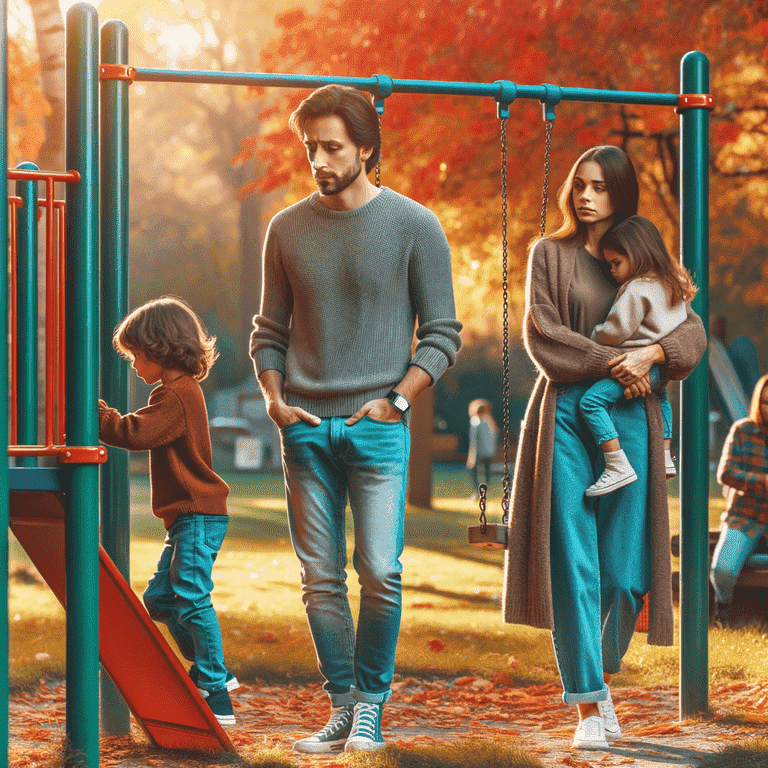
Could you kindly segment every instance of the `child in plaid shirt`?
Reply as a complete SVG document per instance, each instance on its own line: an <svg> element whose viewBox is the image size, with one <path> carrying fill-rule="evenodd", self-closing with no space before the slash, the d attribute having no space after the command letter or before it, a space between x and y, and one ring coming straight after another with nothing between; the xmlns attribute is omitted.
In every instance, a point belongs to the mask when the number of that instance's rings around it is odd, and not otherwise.
<svg viewBox="0 0 768 768"><path fill-rule="evenodd" d="M719 621L726 626L730 620L728 608L733 596L734 585L745 562L756 548L762 536L768 533L768 374L757 382L753 393L749 417L734 423L724 446L717 477L726 490L727 508L724 514L720 537L713 554L710 577L715 593Z"/></svg>

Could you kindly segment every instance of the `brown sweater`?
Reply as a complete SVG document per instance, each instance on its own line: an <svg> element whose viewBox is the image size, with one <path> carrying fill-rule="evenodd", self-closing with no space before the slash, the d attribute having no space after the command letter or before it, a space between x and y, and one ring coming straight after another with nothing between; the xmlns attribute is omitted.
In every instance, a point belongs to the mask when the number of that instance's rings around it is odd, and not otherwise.
<svg viewBox="0 0 768 768"><path fill-rule="evenodd" d="M99 399L99 439L108 445L135 451L149 450L150 456L150 482L153 513L164 521L166 529L170 528L179 516L186 514L227 515L226 503L229 487L212 469L211 445L206 405L199 383L190 376L184 375L170 383L157 386L150 394L148 405L134 413L123 415Z"/></svg>
<svg viewBox="0 0 768 768"><path fill-rule="evenodd" d="M526 348L540 373L529 402L520 435L512 494L509 541L504 574L503 612L505 622L528 624L539 628L554 629L549 540L556 400L556 384L610 376L608 361L622 353L619 349L599 345L569 327L568 293L578 246L543 239L531 251L528 267L524 337ZM670 646L673 638L669 525L666 482L663 454L663 428L657 395L651 393L646 397L649 443L649 471L651 480L649 502L651 569L649 643ZM663 380L681 380L690 374L703 356L707 341L702 321L689 309L687 319L660 342L667 361L661 368Z"/></svg>

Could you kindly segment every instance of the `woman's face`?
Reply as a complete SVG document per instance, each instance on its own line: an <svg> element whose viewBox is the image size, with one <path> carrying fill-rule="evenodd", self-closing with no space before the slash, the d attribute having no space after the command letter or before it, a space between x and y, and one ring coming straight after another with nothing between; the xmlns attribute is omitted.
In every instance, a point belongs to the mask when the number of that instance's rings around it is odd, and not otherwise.
<svg viewBox="0 0 768 768"><path fill-rule="evenodd" d="M579 221L589 224L594 224L612 218L616 210L611 203L605 181L603 171L597 162L591 160L581 163L578 167L574 179L572 195L574 208Z"/></svg>

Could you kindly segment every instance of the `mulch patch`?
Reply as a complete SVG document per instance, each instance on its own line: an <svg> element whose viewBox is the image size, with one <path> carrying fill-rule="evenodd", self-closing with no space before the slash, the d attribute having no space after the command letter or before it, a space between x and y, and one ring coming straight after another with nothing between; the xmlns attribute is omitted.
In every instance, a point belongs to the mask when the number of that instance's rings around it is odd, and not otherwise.
<svg viewBox="0 0 768 768"><path fill-rule="evenodd" d="M680 721L677 687L613 688L613 698L625 737L606 751L584 752L570 749L576 714L561 701L559 684L516 687L504 672L493 678L465 677L450 681L407 678L393 684L393 698L385 708L384 737L391 742L412 745L444 744L460 740L501 741L527 750L548 767L563 765L575 768L627 765L643 768L662 765L694 765L708 753L733 743L765 734L768 721L768 686L764 683L740 682L710 687L711 714L700 719ZM318 685L269 685L258 682L244 685L232 695L238 724L227 731L239 753L262 747L290 749L292 742L324 724L328 713L327 698ZM12 696L9 702L10 736L9 764L11 768L42 768L52 764L62 745L66 718L64 682L41 682L36 690ZM102 740L100 765L104 768L142 768L146 766L185 768L195 763L211 768L234 765L232 761L211 756L192 762L189 756L153 749L135 723L131 737L109 737ZM343 756L313 757L292 754L296 767L319 765L326 768L346 765Z"/></svg>

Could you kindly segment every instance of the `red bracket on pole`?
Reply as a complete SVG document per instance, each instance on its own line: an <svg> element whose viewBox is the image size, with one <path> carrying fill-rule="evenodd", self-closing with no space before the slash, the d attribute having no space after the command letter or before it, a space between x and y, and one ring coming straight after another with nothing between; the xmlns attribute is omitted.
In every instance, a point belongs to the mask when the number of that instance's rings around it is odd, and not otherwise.
<svg viewBox="0 0 768 768"><path fill-rule="evenodd" d="M136 77L136 68L128 65L107 63L101 63L100 68L99 77L100 81L107 80L124 80L132 83Z"/></svg>
<svg viewBox="0 0 768 768"><path fill-rule="evenodd" d="M65 446L60 449L58 455L58 460L60 464L98 464L105 463L107 459L107 450L102 446L89 447L77 446Z"/></svg>
<svg viewBox="0 0 768 768"><path fill-rule="evenodd" d="M714 98L711 94L679 94L678 99L678 105L674 110L678 114L685 110L696 108L701 108L709 110L713 110L715 105Z"/></svg>

